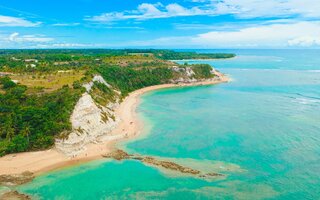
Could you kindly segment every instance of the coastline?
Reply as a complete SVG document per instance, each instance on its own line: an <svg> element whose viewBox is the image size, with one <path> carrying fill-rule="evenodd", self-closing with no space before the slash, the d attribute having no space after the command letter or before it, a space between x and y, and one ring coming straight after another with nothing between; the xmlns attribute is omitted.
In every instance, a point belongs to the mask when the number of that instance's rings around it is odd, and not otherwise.
<svg viewBox="0 0 320 200"><path fill-rule="evenodd" d="M194 61L212 61L221 60L225 60L234 59L238 57L236 56L228 58L215 58L201 59L185 59L173 60L169 60L173 62L183 61L187 62Z"/></svg>
<svg viewBox="0 0 320 200"><path fill-rule="evenodd" d="M226 76L219 73L218 75L219 79L215 79L191 83L177 84L166 84L151 86L137 90L129 94L115 111L116 114L121 120L117 127L111 131L108 135L101 137L101 142L87 145L86 150L75 157L69 157L54 148L48 150L33 152L29 152L10 154L0 158L0 175L11 175L20 174L26 171L32 172L37 175L61 168L79 164L94 160L103 159L102 155L111 152L116 148L116 144L122 141L131 139L137 137L140 133L142 129L142 123L137 116L136 109L140 102L140 96L147 92L160 89L167 88L193 86L206 85L210 85L228 82L230 79Z"/></svg>

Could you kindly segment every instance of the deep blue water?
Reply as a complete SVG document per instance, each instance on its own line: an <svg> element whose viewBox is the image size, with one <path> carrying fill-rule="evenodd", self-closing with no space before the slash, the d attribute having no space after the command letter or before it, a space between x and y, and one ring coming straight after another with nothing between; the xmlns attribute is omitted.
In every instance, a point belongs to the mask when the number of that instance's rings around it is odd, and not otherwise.
<svg viewBox="0 0 320 200"><path fill-rule="evenodd" d="M216 180L205 180L192 177L179 176L133 161L116 162L107 160L94 162L53 172L36 178L32 183L19 187L20 191L35 195L43 199L210 199L320 199L320 50L196 50L200 52L230 52L238 54L236 58L226 60L192 61L188 63L207 63L232 77L232 82L213 86L209 86L163 89L144 94L138 112L147 123L144 136L125 145L127 151L148 155L169 158L206 170L219 172L225 174L227 178Z"/></svg>

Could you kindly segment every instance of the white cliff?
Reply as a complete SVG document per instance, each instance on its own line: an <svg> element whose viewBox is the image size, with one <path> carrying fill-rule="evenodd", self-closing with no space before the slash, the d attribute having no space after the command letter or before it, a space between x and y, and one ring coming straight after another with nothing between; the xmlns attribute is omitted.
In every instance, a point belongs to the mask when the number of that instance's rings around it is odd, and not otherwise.
<svg viewBox="0 0 320 200"><path fill-rule="evenodd" d="M93 90L94 82L104 83L107 87L112 88L100 75L95 75L91 82L83 85L86 89L86 91L79 100L76 105L70 118L72 125L72 131L67 133L61 133L66 136L56 140L55 145L58 150L69 156L74 156L86 150L86 146L91 143L97 143L102 141L109 140L115 137L123 137L118 135L111 135L111 131L116 127L119 121L114 112L114 111L119 105L119 99L117 99L115 103L109 102L105 105L100 105L96 103L90 94ZM177 84L191 84L203 81L195 78L195 72L189 67L181 67L173 66L172 70L181 74L178 78L171 80L172 83ZM215 75L211 80L224 80L225 76L214 69L210 72ZM120 97L120 92L113 89L112 90Z"/></svg>
<svg viewBox="0 0 320 200"><path fill-rule="evenodd" d="M220 80L223 76L222 74L213 68L212 67L211 74L212 74L216 75L213 78L209 79L197 79L195 78L196 74L191 67L183 67L173 66L171 69L176 72L180 73L180 74L179 78L178 78L171 80L171 83L178 84L185 84L194 83L206 80Z"/></svg>
<svg viewBox="0 0 320 200"><path fill-rule="evenodd" d="M100 142L99 138L102 136L107 136L115 127L119 121L115 116L113 110L120 104L116 103L110 103L105 106L97 105L89 93L93 85L93 81L97 81L103 83L107 86L110 87L101 76L95 76L91 82L83 86L88 90L82 96L77 103L74 109L70 119L72 124L72 130L70 133L66 133L64 138L56 139L55 145L58 150L64 153L69 156L73 156L78 154L85 150L87 144Z"/></svg>
<svg viewBox="0 0 320 200"><path fill-rule="evenodd" d="M107 87L112 88L112 86L105 81L101 75L95 75L92 80L92 81L83 85L83 87L85 87L87 92L91 92L90 91L94 84L94 82L97 82L105 84Z"/></svg>

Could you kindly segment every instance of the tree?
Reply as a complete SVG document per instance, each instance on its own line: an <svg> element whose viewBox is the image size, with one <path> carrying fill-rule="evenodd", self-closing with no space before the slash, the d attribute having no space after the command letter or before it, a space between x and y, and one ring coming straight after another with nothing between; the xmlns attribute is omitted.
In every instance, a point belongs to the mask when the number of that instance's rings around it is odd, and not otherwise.
<svg viewBox="0 0 320 200"><path fill-rule="evenodd" d="M4 89L8 89L14 87L16 84L8 77L3 77L5 78L1 78L0 82L3 86Z"/></svg>
<svg viewBox="0 0 320 200"><path fill-rule="evenodd" d="M10 140L14 137L15 129L13 127L12 114L9 114L7 118L6 119L3 131L4 133L1 134L6 135L6 139L10 141L12 141Z"/></svg>
<svg viewBox="0 0 320 200"><path fill-rule="evenodd" d="M12 152L22 152L27 150L28 148L28 143L25 137L19 134L19 135L13 137L11 142L9 143L7 151L11 153Z"/></svg>
<svg viewBox="0 0 320 200"><path fill-rule="evenodd" d="M27 138L27 143L29 144L30 143L29 139L30 131L30 126L28 122L23 128L21 132L21 135Z"/></svg>

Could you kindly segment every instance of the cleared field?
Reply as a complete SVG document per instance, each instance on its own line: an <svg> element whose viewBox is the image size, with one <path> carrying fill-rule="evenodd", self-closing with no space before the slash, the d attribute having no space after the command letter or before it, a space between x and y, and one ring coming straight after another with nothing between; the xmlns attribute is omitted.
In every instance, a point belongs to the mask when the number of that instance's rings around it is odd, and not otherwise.
<svg viewBox="0 0 320 200"><path fill-rule="evenodd" d="M48 92L53 91L60 88L64 85L67 85L72 86L73 82L79 80L83 77L85 72L83 71L77 71L69 70L67 71L60 71L53 73L48 74L42 73L34 73L18 74L10 75L10 78L15 81L23 85L26 85L30 91L30 92L37 91L32 88L43 88L45 92Z"/></svg>

